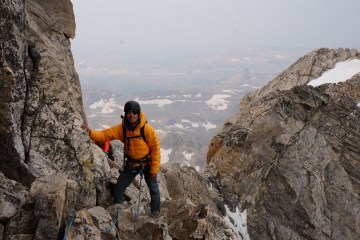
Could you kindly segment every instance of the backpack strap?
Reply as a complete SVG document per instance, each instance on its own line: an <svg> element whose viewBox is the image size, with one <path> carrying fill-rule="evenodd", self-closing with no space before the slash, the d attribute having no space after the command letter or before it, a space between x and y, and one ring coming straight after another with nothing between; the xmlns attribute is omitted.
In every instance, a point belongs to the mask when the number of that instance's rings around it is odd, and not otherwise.
<svg viewBox="0 0 360 240"><path fill-rule="evenodd" d="M147 122L147 120L144 125L140 128L140 136L128 137L127 137L126 133L126 129L123 124L123 127L122 125L123 131L123 141L124 145L123 150L124 162L124 164L127 157L128 157L126 153L126 147L129 147L129 143L130 139L135 138L142 138L145 142L147 144L145 133L145 126Z"/></svg>
<svg viewBox="0 0 360 240"><path fill-rule="evenodd" d="M140 132L141 136L146 143L147 143L145 133L145 126L147 122L140 128Z"/></svg>

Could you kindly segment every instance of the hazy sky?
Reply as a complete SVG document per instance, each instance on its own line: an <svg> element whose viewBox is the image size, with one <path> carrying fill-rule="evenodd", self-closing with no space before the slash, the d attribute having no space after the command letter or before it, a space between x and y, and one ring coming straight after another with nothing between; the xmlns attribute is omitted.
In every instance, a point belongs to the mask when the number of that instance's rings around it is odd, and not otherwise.
<svg viewBox="0 0 360 240"><path fill-rule="evenodd" d="M159 57L179 54L185 52L205 53L209 51L233 51L239 48L264 46L269 47L304 48L315 49L321 47L336 48L343 47L360 49L360 33L359 29L360 17L360 0L72 0L77 25L75 38L72 42L72 49L75 54L81 50L86 51L115 51L126 57L137 57L152 55Z"/></svg>

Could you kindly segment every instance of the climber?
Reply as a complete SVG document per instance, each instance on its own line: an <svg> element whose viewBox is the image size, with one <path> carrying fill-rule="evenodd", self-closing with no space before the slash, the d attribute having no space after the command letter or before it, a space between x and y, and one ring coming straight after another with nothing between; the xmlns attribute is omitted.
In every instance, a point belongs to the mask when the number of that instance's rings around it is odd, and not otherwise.
<svg viewBox="0 0 360 240"><path fill-rule="evenodd" d="M146 116L141 110L139 103L135 101L127 101L124 106L125 117L123 117L122 123L101 131L97 131L90 129L88 125L84 122L81 126L82 128L87 130L91 139L97 142L104 142L118 139L124 143L124 168L118 179L114 189L114 203L122 203L124 200L125 189L129 186L138 173L144 173L146 183L150 191L151 199L150 205L152 214L158 215L160 211L160 193L157 181L157 174L160 168L160 143L157 135L153 127L147 123Z"/></svg>
<svg viewBox="0 0 360 240"><path fill-rule="evenodd" d="M111 142L109 141L105 141L107 142L93 142L98 146L99 146L109 159L113 160L114 162L114 159L112 149Z"/></svg>

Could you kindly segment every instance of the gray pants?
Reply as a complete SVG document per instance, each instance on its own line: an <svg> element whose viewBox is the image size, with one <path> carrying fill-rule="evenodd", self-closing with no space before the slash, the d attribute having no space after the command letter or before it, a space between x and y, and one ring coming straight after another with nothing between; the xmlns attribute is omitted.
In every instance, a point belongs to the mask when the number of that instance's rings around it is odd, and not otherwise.
<svg viewBox="0 0 360 240"><path fill-rule="evenodd" d="M117 183L114 189L114 199L115 203L122 203L124 200L124 193L126 189L132 182L136 175L140 173L139 168L142 168L140 167L134 168L130 168L127 166L125 166L123 171L118 178ZM149 169L150 171L150 165L146 165L142 171L144 175L145 179L145 181L149 189L151 197L150 208L151 206L151 213L156 212L160 210L160 192L158 186L157 180L152 180L151 181Z"/></svg>

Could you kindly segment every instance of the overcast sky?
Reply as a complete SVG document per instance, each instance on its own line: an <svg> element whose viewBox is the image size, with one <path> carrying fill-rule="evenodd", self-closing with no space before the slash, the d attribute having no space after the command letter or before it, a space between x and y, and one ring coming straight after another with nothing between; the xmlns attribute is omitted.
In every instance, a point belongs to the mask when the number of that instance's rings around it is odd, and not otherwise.
<svg viewBox="0 0 360 240"><path fill-rule="evenodd" d="M80 51L115 51L126 57L139 57L151 54L159 56L174 55L184 52L195 52L199 53L229 51L247 47L268 47L307 48L313 50L320 47L336 48L343 47L360 49L360 33L359 29L360 17L360 0L72 0L76 21L76 36L72 43L72 49L75 55Z"/></svg>

